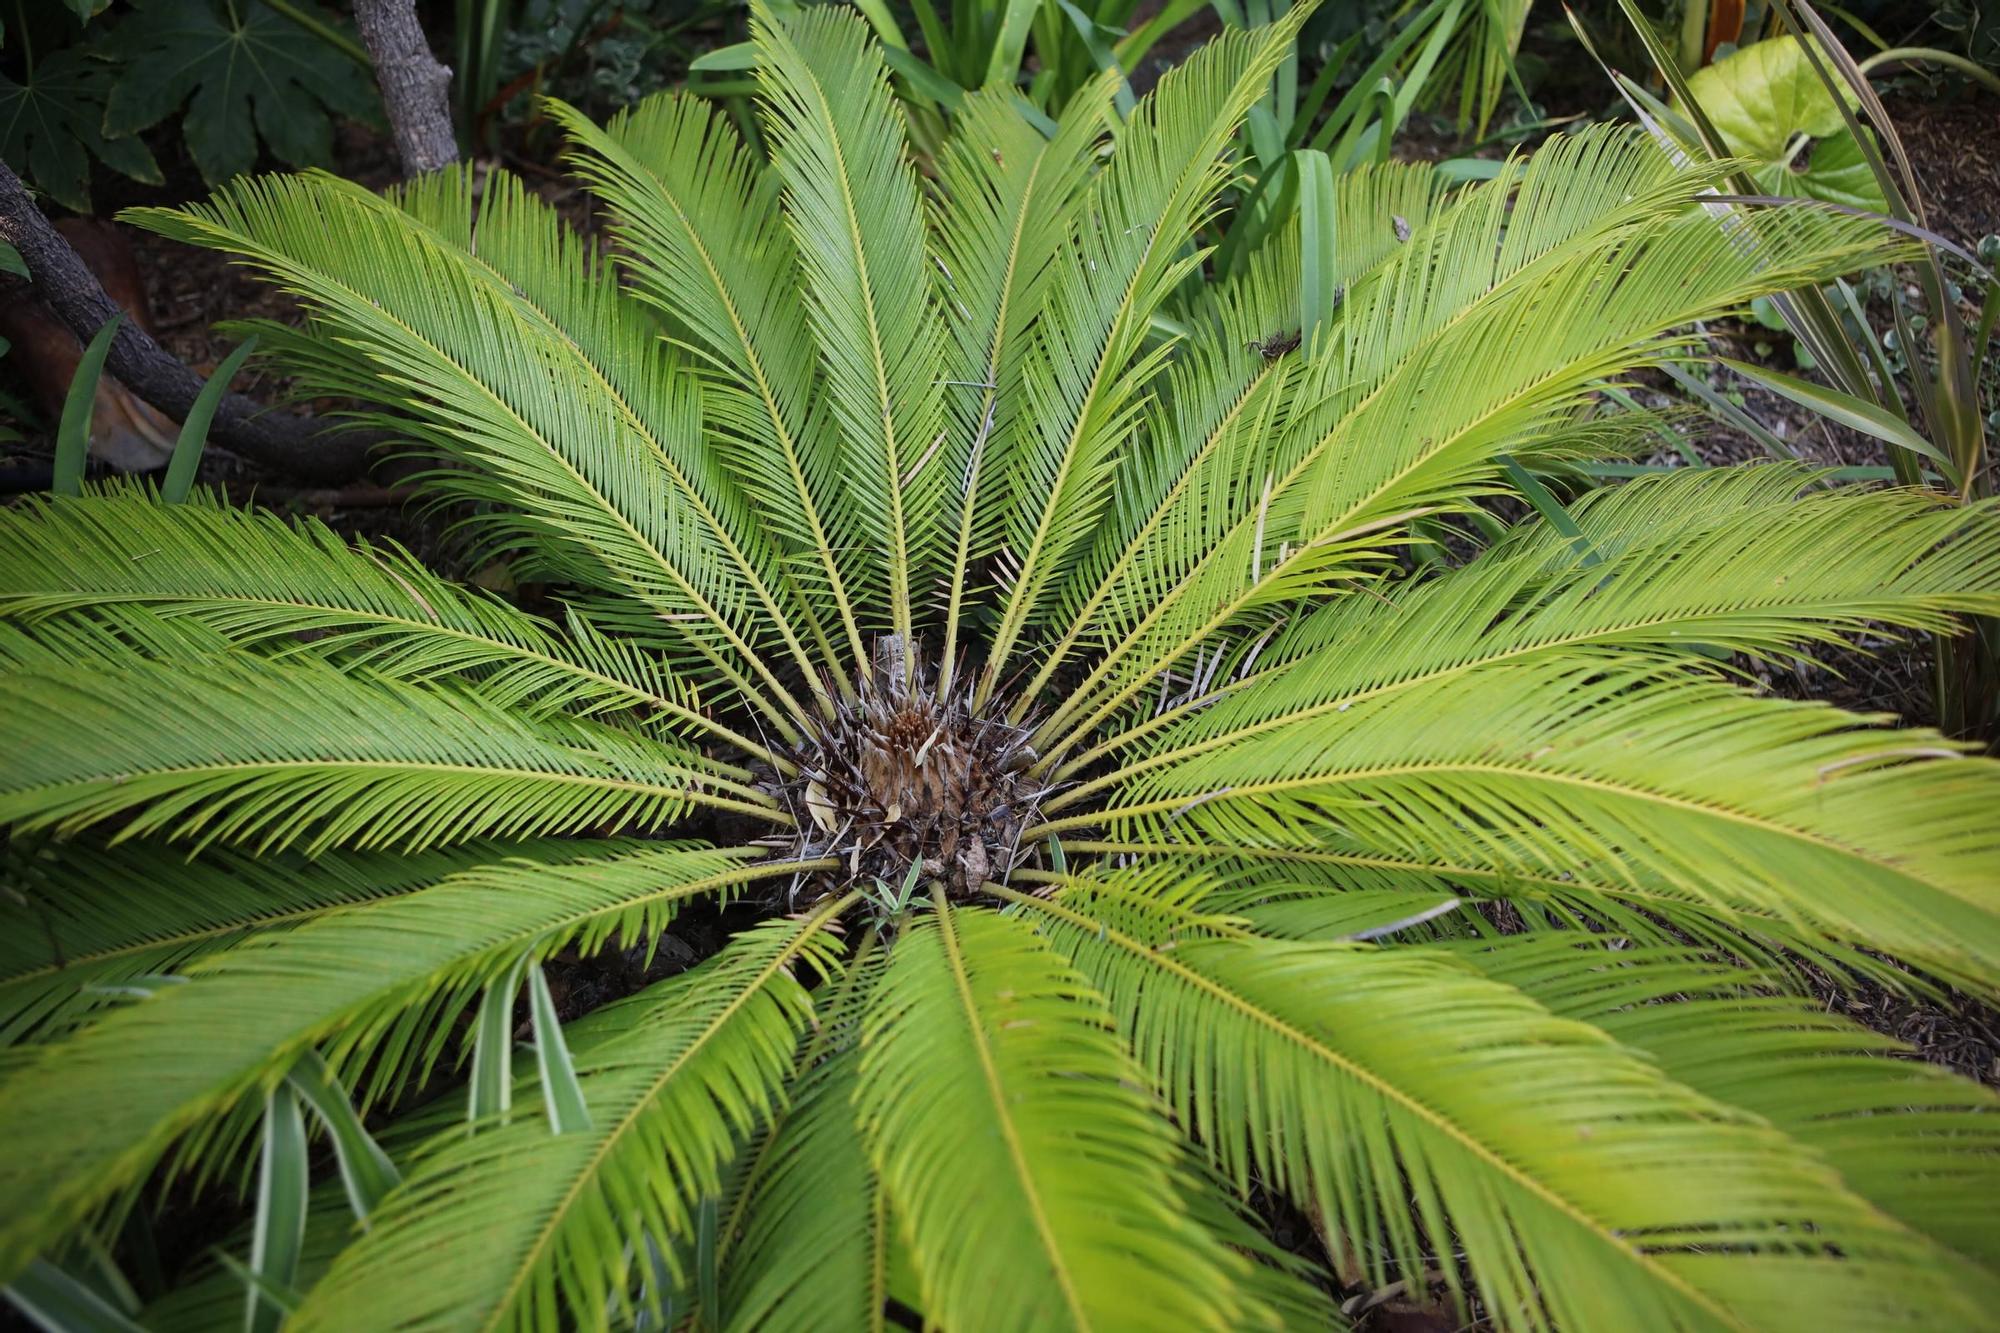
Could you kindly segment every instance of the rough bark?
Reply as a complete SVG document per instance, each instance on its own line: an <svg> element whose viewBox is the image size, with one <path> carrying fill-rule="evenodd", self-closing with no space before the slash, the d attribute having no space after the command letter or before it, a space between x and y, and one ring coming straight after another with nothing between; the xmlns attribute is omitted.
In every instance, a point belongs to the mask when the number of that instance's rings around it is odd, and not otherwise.
<svg viewBox="0 0 2000 1333"><path fill-rule="evenodd" d="M355 0L355 14L360 34L372 58L382 98L406 176L416 176L456 162L457 148L449 109L450 69L435 58L418 23L413 0Z"/></svg>
<svg viewBox="0 0 2000 1333"><path fill-rule="evenodd" d="M324 484L345 481L359 474L365 465L368 438L267 407L239 394L226 396L211 426L211 439L247 459L301 481ZM20 251L34 281L36 292L79 339L86 342L119 310L73 249L41 213L14 172L0 162L0 237ZM180 421L191 408L205 381L130 320L124 322L114 340L107 360L108 371L146 402Z"/></svg>

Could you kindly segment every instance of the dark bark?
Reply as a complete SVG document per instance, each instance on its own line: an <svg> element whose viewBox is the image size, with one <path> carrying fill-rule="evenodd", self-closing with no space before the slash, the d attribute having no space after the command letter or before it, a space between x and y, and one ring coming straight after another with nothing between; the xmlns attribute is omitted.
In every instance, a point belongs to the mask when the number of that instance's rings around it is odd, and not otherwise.
<svg viewBox="0 0 2000 1333"><path fill-rule="evenodd" d="M368 438L267 407L239 394L226 396L211 426L211 440L247 459L298 480L324 484L349 480L364 470ZM0 237L19 250L35 282L35 291L79 339L86 342L119 310L74 250L41 213L14 172L0 162ZM204 381L129 319L122 324L109 353L107 370L145 401L178 420L185 419Z"/></svg>
<svg viewBox="0 0 2000 1333"><path fill-rule="evenodd" d="M435 59L417 19L413 0L355 0L355 14L359 31L372 59L385 108L406 176L416 176L456 162L457 148L449 110L450 69Z"/></svg>

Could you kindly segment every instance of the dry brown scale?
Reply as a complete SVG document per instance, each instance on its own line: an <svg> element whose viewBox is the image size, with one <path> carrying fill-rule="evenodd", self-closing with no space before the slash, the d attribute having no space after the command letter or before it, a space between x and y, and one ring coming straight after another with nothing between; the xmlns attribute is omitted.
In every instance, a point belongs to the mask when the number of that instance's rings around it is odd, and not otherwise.
<svg viewBox="0 0 2000 1333"><path fill-rule="evenodd" d="M955 898L977 897L983 884L1002 877L1026 855L1020 839L1049 789L1028 773L1036 757L1024 728L1008 723L997 704L986 716L973 711L969 687L940 696L930 672L910 658L894 635L876 641L873 662L852 693L837 700L832 717L794 752L798 775L771 780L771 788L798 821L788 852L802 860L838 857L843 868L820 877L819 888L879 882L894 890L915 866L923 883L940 883ZM795 888L795 899L810 898L809 883Z"/></svg>

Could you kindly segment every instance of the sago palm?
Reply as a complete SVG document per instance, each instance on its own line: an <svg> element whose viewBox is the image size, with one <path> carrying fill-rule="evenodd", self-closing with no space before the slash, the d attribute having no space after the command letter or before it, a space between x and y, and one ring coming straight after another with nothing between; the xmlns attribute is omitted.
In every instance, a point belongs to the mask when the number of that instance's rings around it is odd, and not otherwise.
<svg viewBox="0 0 2000 1333"><path fill-rule="evenodd" d="M1806 973L2000 990L2000 769L1926 732L1753 694L1731 660L1794 657L1867 626L1946 632L1960 613L2000 613L2000 522L1908 492L1845 493L1789 466L1689 472L1603 492L1454 562L1411 558L1411 526L1463 516L1517 478L1633 442L1633 420L1593 414L1606 378L1697 350L1685 330L1764 293L1896 258L1898 241L1862 218L1703 203L1717 178L1618 128L1574 134L1456 194L1414 165L1349 176L1305 255L1295 225L1232 282L1201 288L1192 236L1232 178L1227 148L1291 36L1286 23L1216 42L1120 119L1102 82L1046 134L1002 91L970 97L937 158L913 162L880 56L851 16L816 10L757 30L766 162L699 100L662 96L600 128L557 109L612 227L608 261L511 177L451 172L382 197L325 175L253 180L144 226L242 257L300 300L305 328L264 330L309 388L388 405L379 420L424 454L470 553L553 590L548 616L448 583L397 550L212 502L168 506L129 486L0 515L0 815L10 826L0 1109L0 1277L38 1291L174 1179L255 1188L236 1261L143 1318L289 1328L876 1327L914 1312L943 1329L1324 1326L1333 1283L1259 1236L1252 1191L1311 1217L1346 1282L1443 1287L1504 1329L1932 1329L1989 1323L2000 1308L1996 1101L1805 999ZM657 942L680 910L709 898L746 924L705 964L560 1025L544 962ZM338 1150L306 1173L310 1126Z"/></svg>

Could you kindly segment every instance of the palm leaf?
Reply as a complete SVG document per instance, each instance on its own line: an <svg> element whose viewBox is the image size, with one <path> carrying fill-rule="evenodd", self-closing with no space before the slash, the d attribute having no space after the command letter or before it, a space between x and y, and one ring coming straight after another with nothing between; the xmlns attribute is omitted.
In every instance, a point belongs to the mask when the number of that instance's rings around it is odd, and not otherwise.
<svg viewBox="0 0 2000 1333"><path fill-rule="evenodd" d="M1870 1329L1937 1318L1939 1293L1914 1275L1935 1261L1931 1248L1846 1190L1832 1169L1767 1125L1685 1089L1587 1025L1563 1018L1441 953L1351 945L1304 945L1182 930L1169 948L1107 925L1097 914L1010 893L1108 997L1123 1032L1176 1112L1239 1183L1254 1172L1312 1203L1345 1234L1379 1286L1389 1264L1414 1277L1433 1255L1457 1251L1495 1321L1507 1328L1618 1326L1637 1330L1789 1326Z"/></svg>
<svg viewBox="0 0 2000 1333"><path fill-rule="evenodd" d="M565 103L549 103L550 112L571 138L571 164L613 211L615 234L641 261L627 266L639 294L666 314L700 354L711 376L704 406L718 454L757 505L759 518L790 545L795 578L807 589L821 590L842 625L851 662L867 659L848 586L858 579L854 534L858 519L836 503L838 457L828 446L823 422L814 417L814 354L808 325L795 283L797 257L779 211L776 179L747 151L730 123L700 96L668 93L647 99L598 128Z"/></svg>
<svg viewBox="0 0 2000 1333"><path fill-rule="evenodd" d="M10 1273L119 1186L141 1177L182 1134L194 1133L182 1156L193 1161L222 1113L283 1074L300 1052L324 1042L337 1070L386 1052L363 1098L436 1061L456 1015L474 1004L484 984L528 951L541 958L575 940L588 951L614 937L639 938L661 930L681 903L792 868L754 864L745 853L675 845L578 842L558 850L460 871L424 889L351 906L293 930L260 936L196 964L187 983L163 989L144 1003L119 1008L66 1041L35 1049L39 1058L0 1090L0 1124L15 1147L0 1170L0 1272ZM88 1121L92 1133L78 1136L72 1127Z"/></svg>
<svg viewBox="0 0 2000 1333"><path fill-rule="evenodd" d="M519 837L618 826L665 827L697 803L735 809L781 824L786 820L761 794L723 777L702 756L582 720L522 718L469 691L371 677L303 659L279 662L130 661L85 672L25 668L0 679L0 744L14 758L0 783L0 817L24 829L50 828L69 833L126 815L119 837L156 834L197 843L242 842L267 850L293 845L418 848L490 834Z"/></svg>
<svg viewBox="0 0 2000 1333"><path fill-rule="evenodd" d="M895 635L912 641L914 589L938 571L944 486L970 441L956 414L947 414L939 392L945 337L926 264L926 235L920 198L881 56L862 20L833 8L811 8L782 23L760 8L754 18L763 124L785 192L785 215L799 258L799 285L820 356L826 411L839 433L844 503L871 547L887 587L872 590Z"/></svg>
<svg viewBox="0 0 2000 1333"><path fill-rule="evenodd" d="M316 359L298 365L306 377L338 392L363 389L411 414L404 426L440 454L474 469L438 474L448 492L502 504L487 526L494 539L533 552L564 578L638 602L637 623L678 644L765 711L772 725L789 729L785 694L753 642L777 630L751 611L758 592L717 532L706 498L666 465L665 441L693 440L700 430L695 383L629 315L619 314L615 278L583 259L574 242L554 242L545 258L571 287L571 300L624 327L624 363L644 412L607 389L604 371L547 314L470 252L470 238L411 224L411 213L332 176L308 175L241 181L205 204L182 211L136 210L133 220L174 239L240 254L303 299L314 319ZM281 351L298 348L299 340L273 339ZM437 203L440 186L420 198ZM523 211L500 215L521 224Z"/></svg>
<svg viewBox="0 0 2000 1333"><path fill-rule="evenodd" d="M865 1022L857 1111L922 1278L926 1309L943 1323L1005 1329L1081 1327L1157 1319L1171 1326L1245 1327L1262 1313L1243 1308L1234 1281L1240 1260L1186 1220L1178 1205L1176 1148L1155 1108L1132 1088L1133 1070L1089 988L1022 924L976 909L952 909L939 896L936 911L899 939Z"/></svg>
<svg viewBox="0 0 2000 1333"><path fill-rule="evenodd" d="M559 1301L574 1311L630 1313L639 1238L666 1242L688 1230L693 1202L720 1187L720 1173L739 1140L771 1115L780 1100L797 1038L812 1016L811 999L790 972L800 962L828 971L826 927L845 902L832 900L805 918L772 923L739 937L695 982L668 985L640 1022L578 1055L579 1081L593 1118L591 1127L555 1135L536 1117L477 1131L448 1130L377 1213L368 1234L342 1253L290 1321L299 1329L400 1325L481 1329L539 1327Z"/></svg>
<svg viewBox="0 0 2000 1333"><path fill-rule="evenodd" d="M1100 812L1052 821L1057 832L1076 822L1135 831L1148 842L1209 841L1308 850L1327 835L1345 836L1385 857L1483 866L1506 874L1628 886L1730 911L1757 912L1965 976L1991 977L2000 963L2000 862L1991 839L1971 834L1970 814L2000 793L2000 764L1960 755L1933 732L1856 728L1857 719L1823 708L1765 700L1652 664L1554 653L1545 658L1499 663L1359 701L1333 724L1312 721L1259 733L1138 776Z"/></svg>

